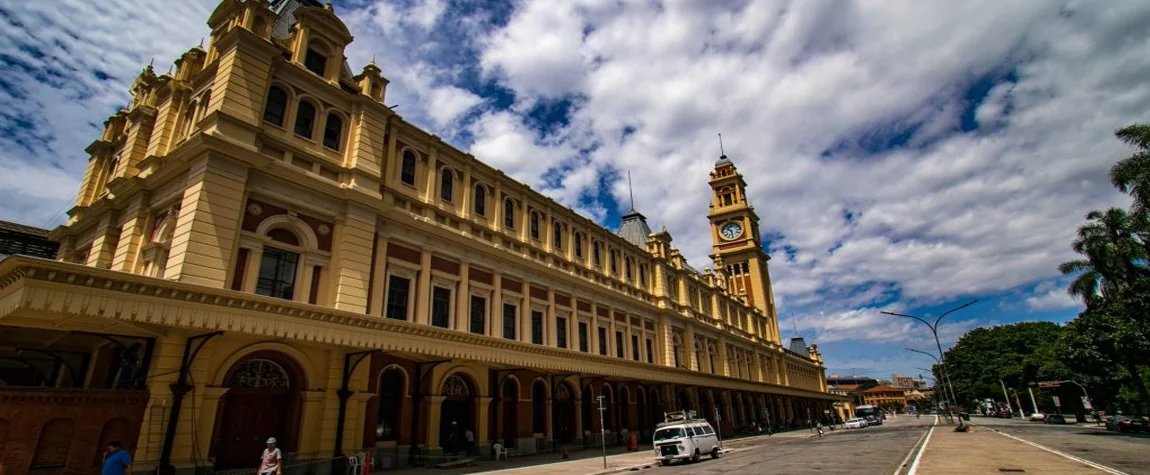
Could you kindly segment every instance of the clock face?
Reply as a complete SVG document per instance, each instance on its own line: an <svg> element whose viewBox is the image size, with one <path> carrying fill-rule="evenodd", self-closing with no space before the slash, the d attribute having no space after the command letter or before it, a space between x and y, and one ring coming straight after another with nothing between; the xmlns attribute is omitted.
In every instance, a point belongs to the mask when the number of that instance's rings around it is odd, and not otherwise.
<svg viewBox="0 0 1150 475"><path fill-rule="evenodd" d="M727 240L732 240L737 238L742 235L743 229L740 223L735 222L731 222L721 226L720 233L723 238Z"/></svg>

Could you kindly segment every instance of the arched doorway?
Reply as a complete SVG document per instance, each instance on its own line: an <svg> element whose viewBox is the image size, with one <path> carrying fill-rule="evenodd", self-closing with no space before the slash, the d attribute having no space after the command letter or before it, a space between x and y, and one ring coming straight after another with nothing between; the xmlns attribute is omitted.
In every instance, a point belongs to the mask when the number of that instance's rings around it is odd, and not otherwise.
<svg viewBox="0 0 1150 475"><path fill-rule="evenodd" d="M501 434L505 447L516 447L518 436L518 420L519 388L518 381L513 378L507 378L503 383L501 390L501 399L502 429Z"/></svg>
<svg viewBox="0 0 1150 475"><path fill-rule="evenodd" d="M604 422L605 426L605 430L608 444L614 444L615 439L619 433L618 419L619 407L618 401L609 384L605 383L600 388L600 395L602 395L606 410Z"/></svg>
<svg viewBox="0 0 1150 475"><path fill-rule="evenodd" d="M637 421L637 426L640 436L640 441L646 443L651 433L651 428L654 424L649 421L649 408L646 389L639 386L636 390L635 401Z"/></svg>
<svg viewBox="0 0 1150 475"><path fill-rule="evenodd" d="M631 388L624 386L618 391L617 395L619 410L619 424L620 434L624 430L631 431L637 428L633 423L634 422L632 417Z"/></svg>
<svg viewBox="0 0 1150 475"><path fill-rule="evenodd" d="M475 434L476 430L474 408L475 386L466 378L457 373L451 375L444 379L440 392L444 398L440 408L440 419L439 444L445 452L450 453L466 449L462 444L464 432L470 428ZM454 421L455 427L451 426Z"/></svg>
<svg viewBox="0 0 1150 475"><path fill-rule="evenodd" d="M376 441L398 441L403 400L406 389L406 376L398 367L390 367L385 369L379 377L378 388L378 414L375 431Z"/></svg>
<svg viewBox="0 0 1150 475"><path fill-rule="evenodd" d="M282 452L296 451L296 433L298 429L299 393L304 384L302 373L290 358L276 352L258 352L234 365L225 379L228 391L221 402L223 409L213 453L216 458L216 469L221 470L258 466L259 455L266 446L266 438L275 437Z"/></svg>
<svg viewBox="0 0 1150 475"><path fill-rule="evenodd" d="M574 415L575 404L569 386L565 383L561 383L556 386L552 404L553 436L555 443L560 444L571 443L575 436L575 413Z"/></svg>
<svg viewBox="0 0 1150 475"><path fill-rule="evenodd" d="M679 411L683 411L691 409L689 396L685 388L679 388L675 394L675 405L674 410Z"/></svg>

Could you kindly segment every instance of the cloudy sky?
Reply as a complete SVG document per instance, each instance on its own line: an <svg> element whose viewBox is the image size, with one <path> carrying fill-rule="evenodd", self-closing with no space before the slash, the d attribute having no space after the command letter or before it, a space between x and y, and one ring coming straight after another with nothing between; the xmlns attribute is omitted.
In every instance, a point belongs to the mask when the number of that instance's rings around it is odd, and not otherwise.
<svg viewBox="0 0 1150 475"><path fill-rule="evenodd" d="M723 133L726 151L749 182L749 193L762 221L785 338L796 332L821 346L831 372L888 377L893 371L916 373L930 361L902 349L933 347L923 327L878 313L882 309L930 316L972 299L979 302L947 319L941 333L949 343L974 326L1038 319L1064 322L1079 311L1055 266L1073 257L1068 244L1087 210L1127 203L1105 180L1108 166L1130 151L1111 137L1116 127L1150 120L1150 3L1134 1L707 1L609 0L482 2L434 0L340 0L334 5L357 39L345 53L355 70L374 57L391 81L388 100L403 116L612 229L628 204L625 171L632 171L636 206L656 229L665 224L690 262L702 269L709 253L707 173L719 154L716 134ZM127 102L127 86L153 57L160 72L207 34L205 22L215 0L102 2L57 0L0 4L0 218L47 227L61 222L87 163L83 148L98 136L103 119Z"/></svg>

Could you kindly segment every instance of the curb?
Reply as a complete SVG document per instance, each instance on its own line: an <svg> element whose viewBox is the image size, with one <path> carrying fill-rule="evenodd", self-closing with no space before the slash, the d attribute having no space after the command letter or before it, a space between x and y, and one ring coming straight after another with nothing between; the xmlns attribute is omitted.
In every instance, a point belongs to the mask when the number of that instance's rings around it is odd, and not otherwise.
<svg viewBox="0 0 1150 475"><path fill-rule="evenodd" d="M637 471L650 468L657 463L655 462L646 462L644 463L621 467L614 468L595 472L588 473L587 475L605 475L626 472L633 471Z"/></svg>

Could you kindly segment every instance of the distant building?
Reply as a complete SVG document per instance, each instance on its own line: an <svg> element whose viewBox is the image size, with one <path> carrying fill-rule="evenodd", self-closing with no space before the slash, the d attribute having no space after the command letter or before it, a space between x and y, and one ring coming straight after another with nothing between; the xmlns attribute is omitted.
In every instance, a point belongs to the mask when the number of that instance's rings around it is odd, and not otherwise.
<svg viewBox="0 0 1150 475"><path fill-rule="evenodd" d="M897 411L900 411L907 406L907 398L905 390L893 386L879 385L861 392L856 397L861 400L861 404L866 405L873 405Z"/></svg>
<svg viewBox="0 0 1150 475"><path fill-rule="evenodd" d="M891 379L892 383L892 386L908 390L916 389L915 378L908 376L900 374L894 374Z"/></svg>
<svg viewBox="0 0 1150 475"><path fill-rule="evenodd" d="M51 259L55 258L60 245L47 237L49 231L43 229L0 220L0 258L18 254Z"/></svg>
<svg viewBox="0 0 1150 475"><path fill-rule="evenodd" d="M859 385L878 384L878 381L874 378L866 376L841 376L837 374L831 374L827 379L827 384L839 386L844 385Z"/></svg>

